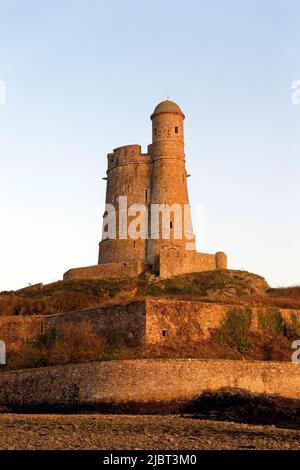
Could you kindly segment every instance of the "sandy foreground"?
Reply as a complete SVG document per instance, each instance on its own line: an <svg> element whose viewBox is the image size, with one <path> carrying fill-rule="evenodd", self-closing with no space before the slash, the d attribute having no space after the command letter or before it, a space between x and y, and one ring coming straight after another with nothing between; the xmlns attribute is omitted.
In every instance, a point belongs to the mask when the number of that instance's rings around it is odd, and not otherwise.
<svg viewBox="0 0 300 470"><path fill-rule="evenodd" d="M10 414L2 413L0 417L0 450L21 449L94 449L133 450L144 449L149 450L208 449L300 449L300 430L283 429L272 426L251 425L195 419L174 415L113 415L91 414L59 415L41 414Z"/></svg>

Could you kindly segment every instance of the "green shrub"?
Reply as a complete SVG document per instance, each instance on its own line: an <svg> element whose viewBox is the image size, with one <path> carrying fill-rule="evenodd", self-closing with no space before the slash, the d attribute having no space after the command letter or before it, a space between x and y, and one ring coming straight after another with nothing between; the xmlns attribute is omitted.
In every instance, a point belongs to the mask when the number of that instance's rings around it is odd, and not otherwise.
<svg viewBox="0 0 300 470"><path fill-rule="evenodd" d="M245 309L240 307L236 307L231 309L227 314L219 329L216 334L216 339L232 347L237 350L242 354L246 353L252 346L249 337L249 331L251 324L252 313L250 309Z"/></svg>
<svg viewBox="0 0 300 470"><path fill-rule="evenodd" d="M51 349L55 344L58 338L58 333L56 329L55 328L51 328L51 329L39 335L36 339L29 342L32 347L36 348L40 348Z"/></svg>
<svg viewBox="0 0 300 470"><path fill-rule="evenodd" d="M258 318L259 326L263 332L268 334L271 336L286 336L286 326L279 309L275 308L269 308L267 309L258 311Z"/></svg>
<svg viewBox="0 0 300 470"><path fill-rule="evenodd" d="M286 324L285 327L285 334L288 338L293 340L295 339L299 339L300 337L300 322L296 314L294 313L292 313L291 318L291 322Z"/></svg>
<svg viewBox="0 0 300 470"><path fill-rule="evenodd" d="M153 285L149 290L149 294L156 297L156 296L160 296L162 294L162 290L159 286L155 285Z"/></svg>

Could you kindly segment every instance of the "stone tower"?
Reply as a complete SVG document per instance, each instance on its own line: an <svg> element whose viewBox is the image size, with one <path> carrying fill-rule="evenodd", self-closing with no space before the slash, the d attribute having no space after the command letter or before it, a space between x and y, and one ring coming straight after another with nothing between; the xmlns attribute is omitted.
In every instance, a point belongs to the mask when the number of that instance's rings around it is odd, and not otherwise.
<svg viewBox="0 0 300 470"><path fill-rule="evenodd" d="M141 153L141 146L137 145L128 145L114 149L113 153L108 154L107 184L106 191L106 204L111 204L116 209L116 231L115 238L111 239L107 238L102 240L99 245L99 264L110 263L116 263L139 259L146 264L146 240L141 238L135 240L124 236L120 229L119 222L119 213L121 209L122 200L119 196L127 196L127 203L128 207L135 203L148 204L150 195L151 167L149 155ZM129 216L127 221L127 225L130 223L131 217ZM103 214L105 220L106 214Z"/></svg>
<svg viewBox="0 0 300 470"><path fill-rule="evenodd" d="M183 273L227 268L227 259L225 253L208 254L195 251L195 238L192 227L187 184L187 174L185 166L184 139L184 115L177 103L167 100L157 105L151 117L152 123L152 142L148 147L148 154L141 153L141 145L128 145L117 148L107 155L106 198L106 211L103 215L103 235L99 247L98 265L71 269L64 274L64 279L87 279L107 277L122 277L135 276L142 272L150 269L161 276L166 277ZM142 206L146 213L146 228L143 232L143 236L128 236L127 228L137 221L137 212L129 213L126 208L124 215L124 198L128 209L138 205ZM108 220L109 208L113 207L115 221L113 234L105 232Z"/></svg>
<svg viewBox="0 0 300 470"><path fill-rule="evenodd" d="M169 227L164 227L162 223L159 226L159 232L156 234L152 226L152 237L148 243L147 259L149 264L153 264L159 255L162 249L171 246L184 250L195 250L195 238L192 229L187 183L187 174L185 166L184 139L184 121L185 117L179 106L172 101L166 100L158 105L151 116L152 124L152 144L149 145L148 152L151 158L152 169L151 172L151 204L165 204L171 208L175 203L181 210L182 215L179 226L175 224L174 218L175 212L170 212L170 239L164 239L163 231L168 229Z"/></svg>
<svg viewBox="0 0 300 470"><path fill-rule="evenodd" d="M194 236L192 232L187 183L187 174L185 166L184 141L184 127L183 122L185 117L179 106L171 101L167 100L158 105L151 116L152 124L152 143L148 147L148 154L142 154L140 145L129 145L115 149L108 157L106 204L112 204L116 210L116 235L114 239L104 239L99 246L99 264L110 263L140 259L142 262L151 266L157 265L159 254L163 248L174 247L185 250L188 246L188 250L195 249ZM148 230L148 240L140 238L134 240L129 238L125 239L119 227L119 214L122 202L120 196L126 196L128 206L138 203L147 205L149 211ZM156 206L171 208L168 224L171 226L166 227L161 216L159 225L157 227L151 224L151 211ZM181 212L180 220L175 220L174 203ZM131 217L126 217L129 225Z"/></svg>

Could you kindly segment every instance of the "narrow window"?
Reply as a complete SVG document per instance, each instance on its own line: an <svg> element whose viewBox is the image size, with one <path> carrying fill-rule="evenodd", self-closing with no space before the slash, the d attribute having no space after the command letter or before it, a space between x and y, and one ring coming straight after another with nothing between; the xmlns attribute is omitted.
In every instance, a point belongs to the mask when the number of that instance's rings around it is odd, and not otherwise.
<svg viewBox="0 0 300 470"><path fill-rule="evenodd" d="M158 129L154 128L154 134L157 135L157 130Z"/></svg>
<svg viewBox="0 0 300 470"><path fill-rule="evenodd" d="M148 197L148 191L146 188L145 193L145 200L147 203Z"/></svg>
<svg viewBox="0 0 300 470"><path fill-rule="evenodd" d="M170 225L171 230L173 228L173 224L171 220Z"/></svg>
<svg viewBox="0 0 300 470"><path fill-rule="evenodd" d="M162 330L162 336L164 337L168 336L168 331L166 330Z"/></svg>
<svg viewBox="0 0 300 470"><path fill-rule="evenodd" d="M136 246L136 242L134 240L133 245L134 249Z"/></svg>
<svg viewBox="0 0 300 470"><path fill-rule="evenodd" d="M178 134L179 132L178 126L176 126L175 129L175 133Z"/></svg>

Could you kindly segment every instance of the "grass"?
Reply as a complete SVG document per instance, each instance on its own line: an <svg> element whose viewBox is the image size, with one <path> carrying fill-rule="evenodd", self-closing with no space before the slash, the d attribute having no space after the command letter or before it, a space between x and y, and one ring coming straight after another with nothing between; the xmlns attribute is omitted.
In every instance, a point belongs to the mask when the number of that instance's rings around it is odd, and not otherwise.
<svg viewBox="0 0 300 470"><path fill-rule="evenodd" d="M290 322L284 322L284 336L285 336L291 340L293 340L300 339L300 322L298 318L294 312L293 312L290 317Z"/></svg>
<svg viewBox="0 0 300 470"><path fill-rule="evenodd" d="M259 282L267 288L267 285L261 277L240 271L220 270L211 271L188 274L184 276L179 276L168 279L166 279L164 289L166 293L176 294L178 293L189 294L206 295L211 292L217 292L220 294L225 294L231 291L235 293L235 295L240 296L247 295L254 292L251 286L250 280L255 284L255 281Z"/></svg>
<svg viewBox="0 0 300 470"><path fill-rule="evenodd" d="M280 310L277 308L271 308L264 311L260 310L258 313L258 318L259 326L263 332L271 336L285 336L285 323L281 314Z"/></svg>
<svg viewBox="0 0 300 470"><path fill-rule="evenodd" d="M215 336L218 341L222 343L226 344L233 348L242 354L245 354L252 346L249 335L249 330L250 330L252 314L251 309L233 308L227 314L220 328L215 332Z"/></svg>
<svg viewBox="0 0 300 470"><path fill-rule="evenodd" d="M53 327L38 336L35 340L28 341L21 349L8 351L8 370L17 369L85 362L151 358L190 358L201 359L264 360L291 361L291 338L296 336L299 329L299 321L295 315L287 326L273 311L269 319L264 318L262 331L251 331L252 312L250 308L244 308L237 306L230 309L219 328L211 331L211 336L206 339L200 337L195 341L191 341L190 337L170 337L162 343L144 346L127 343L123 337L104 338L99 336L93 327L93 323L86 320L82 323L65 322L58 331ZM271 313L267 312L266 317Z"/></svg>
<svg viewBox="0 0 300 470"><path fill-rule="evenodd" d="M272 337L276 337L280 336L285 337L289 339L300 339L300 322L298 318L295 313L292 313L290 317L290 322L286 322L283 318L281 313L278 308L268 308L268 309L258 311L258 317L259 325L263 333L265 333Z"/></svg>
<svg viewBox="0 0 300 470"><path fill-rule="evenodd" d="M219 329L214 331L210 339L196 342L181 341L173 344L166 342L162 345L144 348L132 347L115 340L114 345L99 339L88 325L67 327L58 333L51 330L41 335L34 341L27 344L21 357L17 352L11 351L9 361L13 368L96 360L170 357L215 358L269 360L291 360L291 340L300 338L300 322L296 313L291 312L290 320L287 324L280 311L280 307L300 308L300 287L280 289L270 289L262 277L243 271L216 270L207 272L193 273L162 280L146 273L132 279L114 279L61 281L38 288L32 287L21 291L0 293L0 315L47 315L95 307L132 300L144 299L148 297L224 303L232 305L230 310ZM253 307L258 307L258 320L260 331L253 333L250 328Z"/></svg>
<svg viewBox="0 0 300 470"><path fill-rule="evenodd" d="M54 327L42 334L32 341L28 341L22 349L21 355L18 351L9 351L7 361L10 369L17 369L31 367L37 367L49 365L58 365L85 362L89 362L97 360L101 360L105 352L106 342L95 333L91 324L87 321L80 324L66 323L57 331Z"/></svg>
<svg viewBox="0 0 300 470"><path fill-rule="evenodd" d="M216 270L212 271L188 274L167 279L161 279L143 274L135 278L123 279L109 279L93 280L61 281L38 288L33 287L13 292L0 292L0 315L47 315L95 307L111 302L117 302L135 298L155 297L197 300L216 301L231 303L260 302L267 302L269 298L265 293L268 286L262 277L247 272L239 271ZM260 296L259 300L254 298Z"/></svg>

